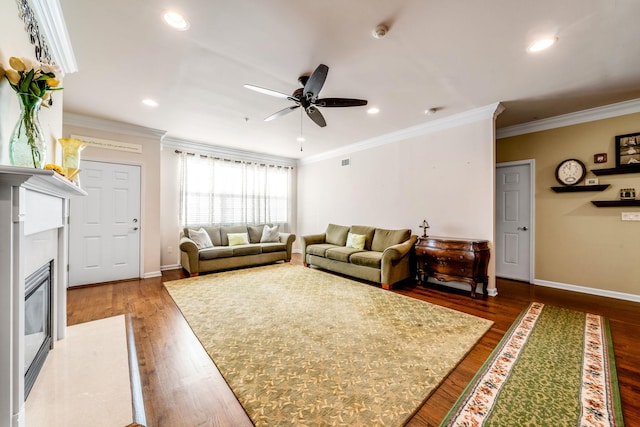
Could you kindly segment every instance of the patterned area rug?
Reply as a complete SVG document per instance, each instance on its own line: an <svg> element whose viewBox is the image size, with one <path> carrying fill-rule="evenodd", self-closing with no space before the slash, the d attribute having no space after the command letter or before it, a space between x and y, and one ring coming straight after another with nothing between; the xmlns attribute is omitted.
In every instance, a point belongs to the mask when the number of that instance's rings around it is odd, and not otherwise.
<svg viewBox="0 0 640 427"><path fill-rule="evenodd" d="M402 426L424 401L492 325L491 321L437 306L317 270L289 264L268 266L225 272L164 283L193 330L256 426Z"/></svg>
<svg viewBox="0 0 640 427"><path fill-rule="evenodd" d="M607 319L600 316L549 306L539 303L532 303L524 310L442 423L442 426L623 426L623 421L611 338Z"/></svg>

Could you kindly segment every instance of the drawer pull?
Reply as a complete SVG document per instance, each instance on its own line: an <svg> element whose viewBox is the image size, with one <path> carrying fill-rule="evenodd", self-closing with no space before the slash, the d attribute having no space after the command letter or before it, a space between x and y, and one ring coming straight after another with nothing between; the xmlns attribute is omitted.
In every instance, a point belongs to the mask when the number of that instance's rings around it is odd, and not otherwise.
<svg viewBox="0 0 640 427"><path fill-rule="evenodd" d="M464 259L464 256L462 255L459 256L460 259Z"/></svg>

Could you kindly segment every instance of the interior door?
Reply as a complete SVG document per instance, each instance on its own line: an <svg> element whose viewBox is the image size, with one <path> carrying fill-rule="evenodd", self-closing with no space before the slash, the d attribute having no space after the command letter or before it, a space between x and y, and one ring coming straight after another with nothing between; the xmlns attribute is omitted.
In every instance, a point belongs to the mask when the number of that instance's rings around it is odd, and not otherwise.
<svg viewBox="0 0 640 427"><path fill-rule="evenodd" d="M70 202L69 247L69 285L74 286L140 277L140 166L135 166L83 160L80 181L83 189L89 194L85 197L73 198Z"/></svg>
<svg viewBox="0 0 640 427"><path fill-rule="evenodd" d="M533 277L531 269L531 246L532 232L531 203L531 163L512 165L497 165L496 182L496 276L530 282Z"/></svg>

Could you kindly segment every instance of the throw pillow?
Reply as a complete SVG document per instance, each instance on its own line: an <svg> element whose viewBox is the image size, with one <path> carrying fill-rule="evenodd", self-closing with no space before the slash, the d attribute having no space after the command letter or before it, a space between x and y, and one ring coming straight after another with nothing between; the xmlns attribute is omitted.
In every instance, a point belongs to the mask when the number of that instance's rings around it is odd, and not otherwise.
<svg viewBox="0 0 640 427"><path fill-rule="evenodd" d="M249 243L248 233L230 233L227 235L229 243L229 246L242 245L250 244Z"/></svg>
<svg viewBox="0 0 640 427"><path fill-rule="evenodd" d="M346 246L361 250L364 249L366 237L366 235L352 234L354 233L349 232L347 238Z"/></svg>
<svg viewBox="0 0 640 427"><path fill-rule="evenodd" d="M195 230L189 229L189 236L197 245L198 249L202 249L209 248L214 246L207 232L204 228L200 228L199 230Z"/></svg>
<svg viewBox="0 0 640 427"><path fill-rule="evenodd" d="M262 236L260 240L260 243L276 242L280 242L279 235L279 225L275 225L272 227L267 226L269 225L265 225L263 229Z"/></svg>

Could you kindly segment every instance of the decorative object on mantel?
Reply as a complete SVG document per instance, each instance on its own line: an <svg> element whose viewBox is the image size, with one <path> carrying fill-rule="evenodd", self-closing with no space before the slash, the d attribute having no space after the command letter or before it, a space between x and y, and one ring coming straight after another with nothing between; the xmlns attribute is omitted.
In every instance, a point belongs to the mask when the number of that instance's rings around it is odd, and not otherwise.
<svg viewBox="0 0 640 427"><path fill-rule="evenodd" d="M589 178L585 180L585 185L588 186L598 185L599 183L599 179L597 178Z"/></svg>
<svg viewBox="0 0 640 427"><path fill-rule="evenodd" d="M633 134L619 135L615 137L616 145L615 144L616 154L616 167L618 168L631 167L640 165L640 133L631 133Z"/></svg>
<svg viewBox="0 0 640 427"><path fill-rule="evenodd" d="M424 238L427 238L426 230L431 227L430 226L429 223L425 220L423 220L419 227L423 229L423 235L420 237Z"/></svg>
<svg viewBox="0 0 640 427"><path fill-rule="evenodd" d="M622 188L624 189L620 189L620 199L623 200L635 200L636 198L636 193L635 188Z"/></svg>
<svg viewBox="0 0 640 427"><path fill-rule="evenodd" d="M62 148L62 164L66 176L70 181L75 181L80 171L80 153L86 146L85 142L72 138L59 138L58 141Z"/></svg>
<svg viewBox="0 0 640 427"><path fill-rule="evenodd" d="M13 90L17 93L20 106L20 116L10 137L9 146L9 153L10 161L13 166L40 168L44 166L46 147L38 116L41 105L48 107L51 103L51 90L61 90L60 83L55 77L58 70L55 66L23 58L11 57L9 63L11 68L4 69L5 76Z"/></svg>

